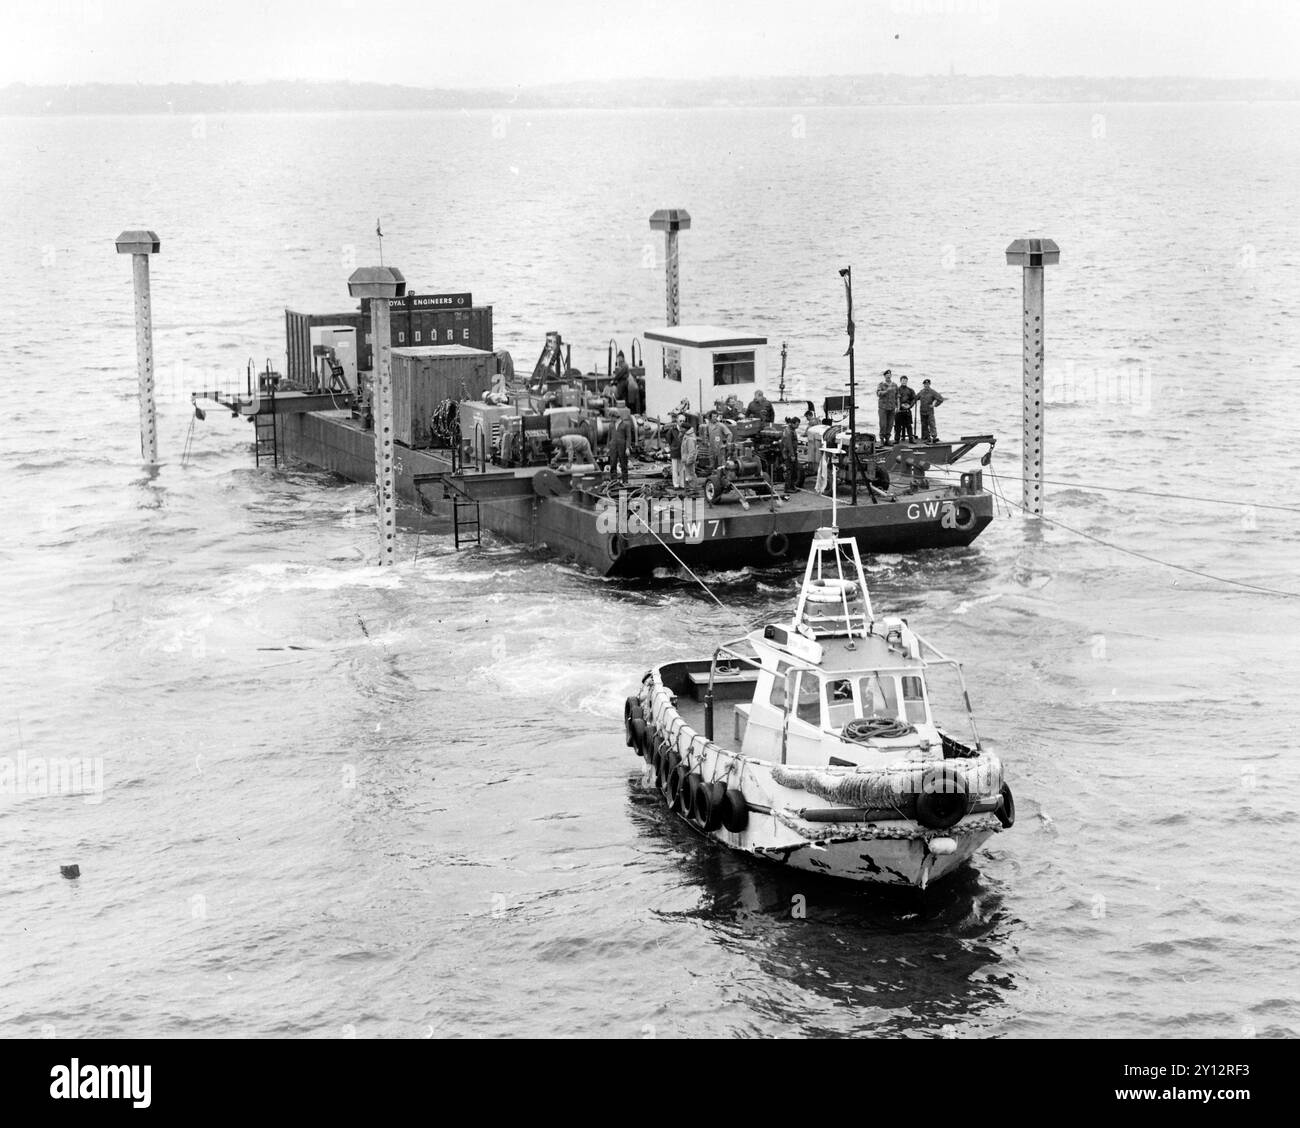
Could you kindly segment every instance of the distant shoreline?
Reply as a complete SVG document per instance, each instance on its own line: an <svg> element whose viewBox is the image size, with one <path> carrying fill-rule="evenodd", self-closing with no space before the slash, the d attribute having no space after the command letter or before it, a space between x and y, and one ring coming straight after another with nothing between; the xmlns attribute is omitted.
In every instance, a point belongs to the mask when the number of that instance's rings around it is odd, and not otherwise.
<svg viewBox="0 0 1300 1128"><path fill-rule="evenodd" d="M438 89L338 82L201 83L156 85L98 84L63 86L12 84L0 88L0 117L133 116L147 115L441 112L530 112L548 110L629 110L778 109L796 111L884 106L888 107L1086 104L1184 104L1300 101L1300 82L1262 79L1110 78L1003 76L947 76L870 75L811 78L729 78L690 80L631 80L620 82L579 82L515 89Z"/></svg>
<svg viewBox="0 0 1300 1128"><path fill-rule="evenodd" d="M1167 100L1153 99L1115 99L1080 101L1012 101L941 103L867 103L851 105L786 105L776 104L688 106L524 106L508 107L512 112L544 114L577 113L701 113L745 110L801 112L812 111L944 109L1040 106L1074 106L1078 107L1123 106L1293 105L1300 102L1298 98L1230 98ZM413 116L490 115L499 111L486 107L461 109L261 109L158 111L0 112L0 120L50 120L136 118L251 117L316 117L409 115Z"/></svg>

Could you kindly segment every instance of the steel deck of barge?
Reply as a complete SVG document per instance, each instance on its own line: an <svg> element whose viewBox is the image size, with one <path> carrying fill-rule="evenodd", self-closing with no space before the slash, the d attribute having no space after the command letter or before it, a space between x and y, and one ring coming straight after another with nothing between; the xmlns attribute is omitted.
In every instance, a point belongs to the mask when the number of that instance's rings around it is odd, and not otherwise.
<svg viewBox="0 0 1300 1128"><path fill-rule="evenodd" d="M539 473L546 467L462 469L453 467L449 452L399 447L396 465L398 496L440 515L451 516L453 494L476 503L481 527L513 541L571 556L602 574L645 574L659 567L722 568L773 564L805 558L813 532L828 521L831 499L806 489L795 492L787 502L751 500L747 511L735 502L710 505L702 497L686 500L687 513L668 511L670 498L650 501L650 532L638 518L618 531L607 502L591 489L602 477L555 472L546 480L570 488L558 496L538 489ZM916 490L895 488L874 502L868 489L860 484L856 507L841 497L837 523L844 534L855 537L863 553L895 553L969 545L993 519L993 497L981 488L964 492L945 482ZM280 449L286 456L359 482L374 481L374 435L343 409L285 413L278 419ZM640 464L652 473L638 478L635 467L631 485L662 481L662 464ZM962 527L954 527L954 510L960 511Z"/></svg>

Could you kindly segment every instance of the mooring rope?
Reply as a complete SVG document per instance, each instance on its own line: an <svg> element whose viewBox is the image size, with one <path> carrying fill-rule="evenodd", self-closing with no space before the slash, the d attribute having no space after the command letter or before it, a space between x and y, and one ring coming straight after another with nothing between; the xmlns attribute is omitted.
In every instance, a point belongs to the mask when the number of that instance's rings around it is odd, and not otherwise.
<svg viewBox="0 0 1300 1128"><path fill-rule="evenodd" d="M639 513L629 512L629 516L635 516L645 528L701 587L720 608L730 614L735 615L735 611L727 607L695 572L689 568L677 553L668 545Z"/></svg>
<svg viewBox="0 0 1300 1128"><path fill-rule="evenodd" d="M1300 513L1300 507L1218 498L1108 486L1086 483L1042 479L1042 484L1063 487L1119 493L1135 496L1144 496L1225 505L1244 508ZM1025 478L1003 474L1004 478L1011 481L1025 482Z"/></svg>
<svg viewBox="0 0 1300 1128"><path fill-rule="evenodd" d="M1114 550L1149 562L1216 582L1235 586L1265 594L1300 599L1300 592L1276 589L1214 574L1159 558L1106 540L1097 536L1072 527L1054 519L1039 515L1037 519L1060 528L1067 532ZM1028 510L1023 506L1005 499L1009 505L1028 514Z"/></svg>

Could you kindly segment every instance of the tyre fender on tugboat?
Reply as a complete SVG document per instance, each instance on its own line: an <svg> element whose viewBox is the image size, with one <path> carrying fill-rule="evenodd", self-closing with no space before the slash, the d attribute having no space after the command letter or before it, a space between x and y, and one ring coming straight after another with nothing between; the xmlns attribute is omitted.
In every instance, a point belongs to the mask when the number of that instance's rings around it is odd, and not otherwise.
<svg viewBox="0 0 1300 1128"><path fill-rule="evenodd" d="M945 764L927 770L922 777L921 790L916 802L916 819L921 825L933 830L946 830L953 826L969 813L972 803L972 799L965 779Z"/></svg>
<svg viewBox="0 0 1300 1128"><path fill-rule="evenodd" d="M632 721L640 718L643 722L642 727L644 731L643 711L640 704L635 696L629 696L625 703L625 736L629 747L639 747L634 741Z"/></svg>
<svg viewBox="0 0 1300 1128"><path fill-rule="evenodd" d="M697 805L697 794L700 789L705 786L702 776L697 772L688 770L688 774L685 776L679 796L679 808L682 815L689 820L694 818Z"/></svg>
<svg viewBox="0 0 1300 1128"><path fill-rule="evenodd" d="M1001 802L996 811L996 817L1005 830L1014 826L1016 818L1015 801L1011 790L1008 784L1004 782L1001 791Z"/></svg>
<svg viewBox="0 0 1300 1128"><path fill-rule="evenodd" d="M630 723L630 738L629 743L638 757L644 757L644 750L646 742L646 729L645 722L639 717L634 717Z"/></svg>
<svg viewBox="0 0 1300 1128"><path fill-rule="evenodd" d="M662 790L665 773L665 754L662 748L656 744L651 753L650 760L653 772L653 782L655 787Z"/></svg>
<svg viewBox="0 0 1300 1128"><path fill-rule="evenodd" d="M725 783L721 782L702 783L696 788L694 816L696 820L706 832L713 832L722 825L723 817L722 802L727 790Z"/></svg>
<svg viewBox="0 0 1300 1128"><path fill-rule="evenodd" d="M720 805L720 814L722 826L731 833L740 833L746 829L748 822L749 807L743 794L739 789L727 788L723 796Z"/></svg>
<svg viewBox="0 0 1300 1128"><path fill-rule="evenodd" d="M681 762L679 758L673 756L670 762L671 766L667 779L667 786L666 795L670 809L677 811L680 807L680 797L686 778L690 773L689 767Z"/></svg>
<svg viewBox="0 0 1300 1128"><path fill-rule="evenodd" d="M680 759L671 751L667 751L665 755L664 768L664 783L663 788L670 807L674 804L679 777L679 770L681 766Z"/></svg>

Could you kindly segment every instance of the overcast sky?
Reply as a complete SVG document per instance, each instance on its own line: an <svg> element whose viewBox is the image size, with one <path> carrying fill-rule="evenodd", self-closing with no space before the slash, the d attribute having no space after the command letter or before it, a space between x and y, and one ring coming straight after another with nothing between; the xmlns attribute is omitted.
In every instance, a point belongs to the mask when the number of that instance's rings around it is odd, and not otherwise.
<svg viewBox="0 0 1300 1128"><path fill-rule="evenodd" d="M455 2L340 0L0 0L0 82L40 83L340 79L432 86L505 87L582 79L946 72L951 64L965 74L1106 75L1300 78L1300 0L746 0L462 0Z"/></svg>

